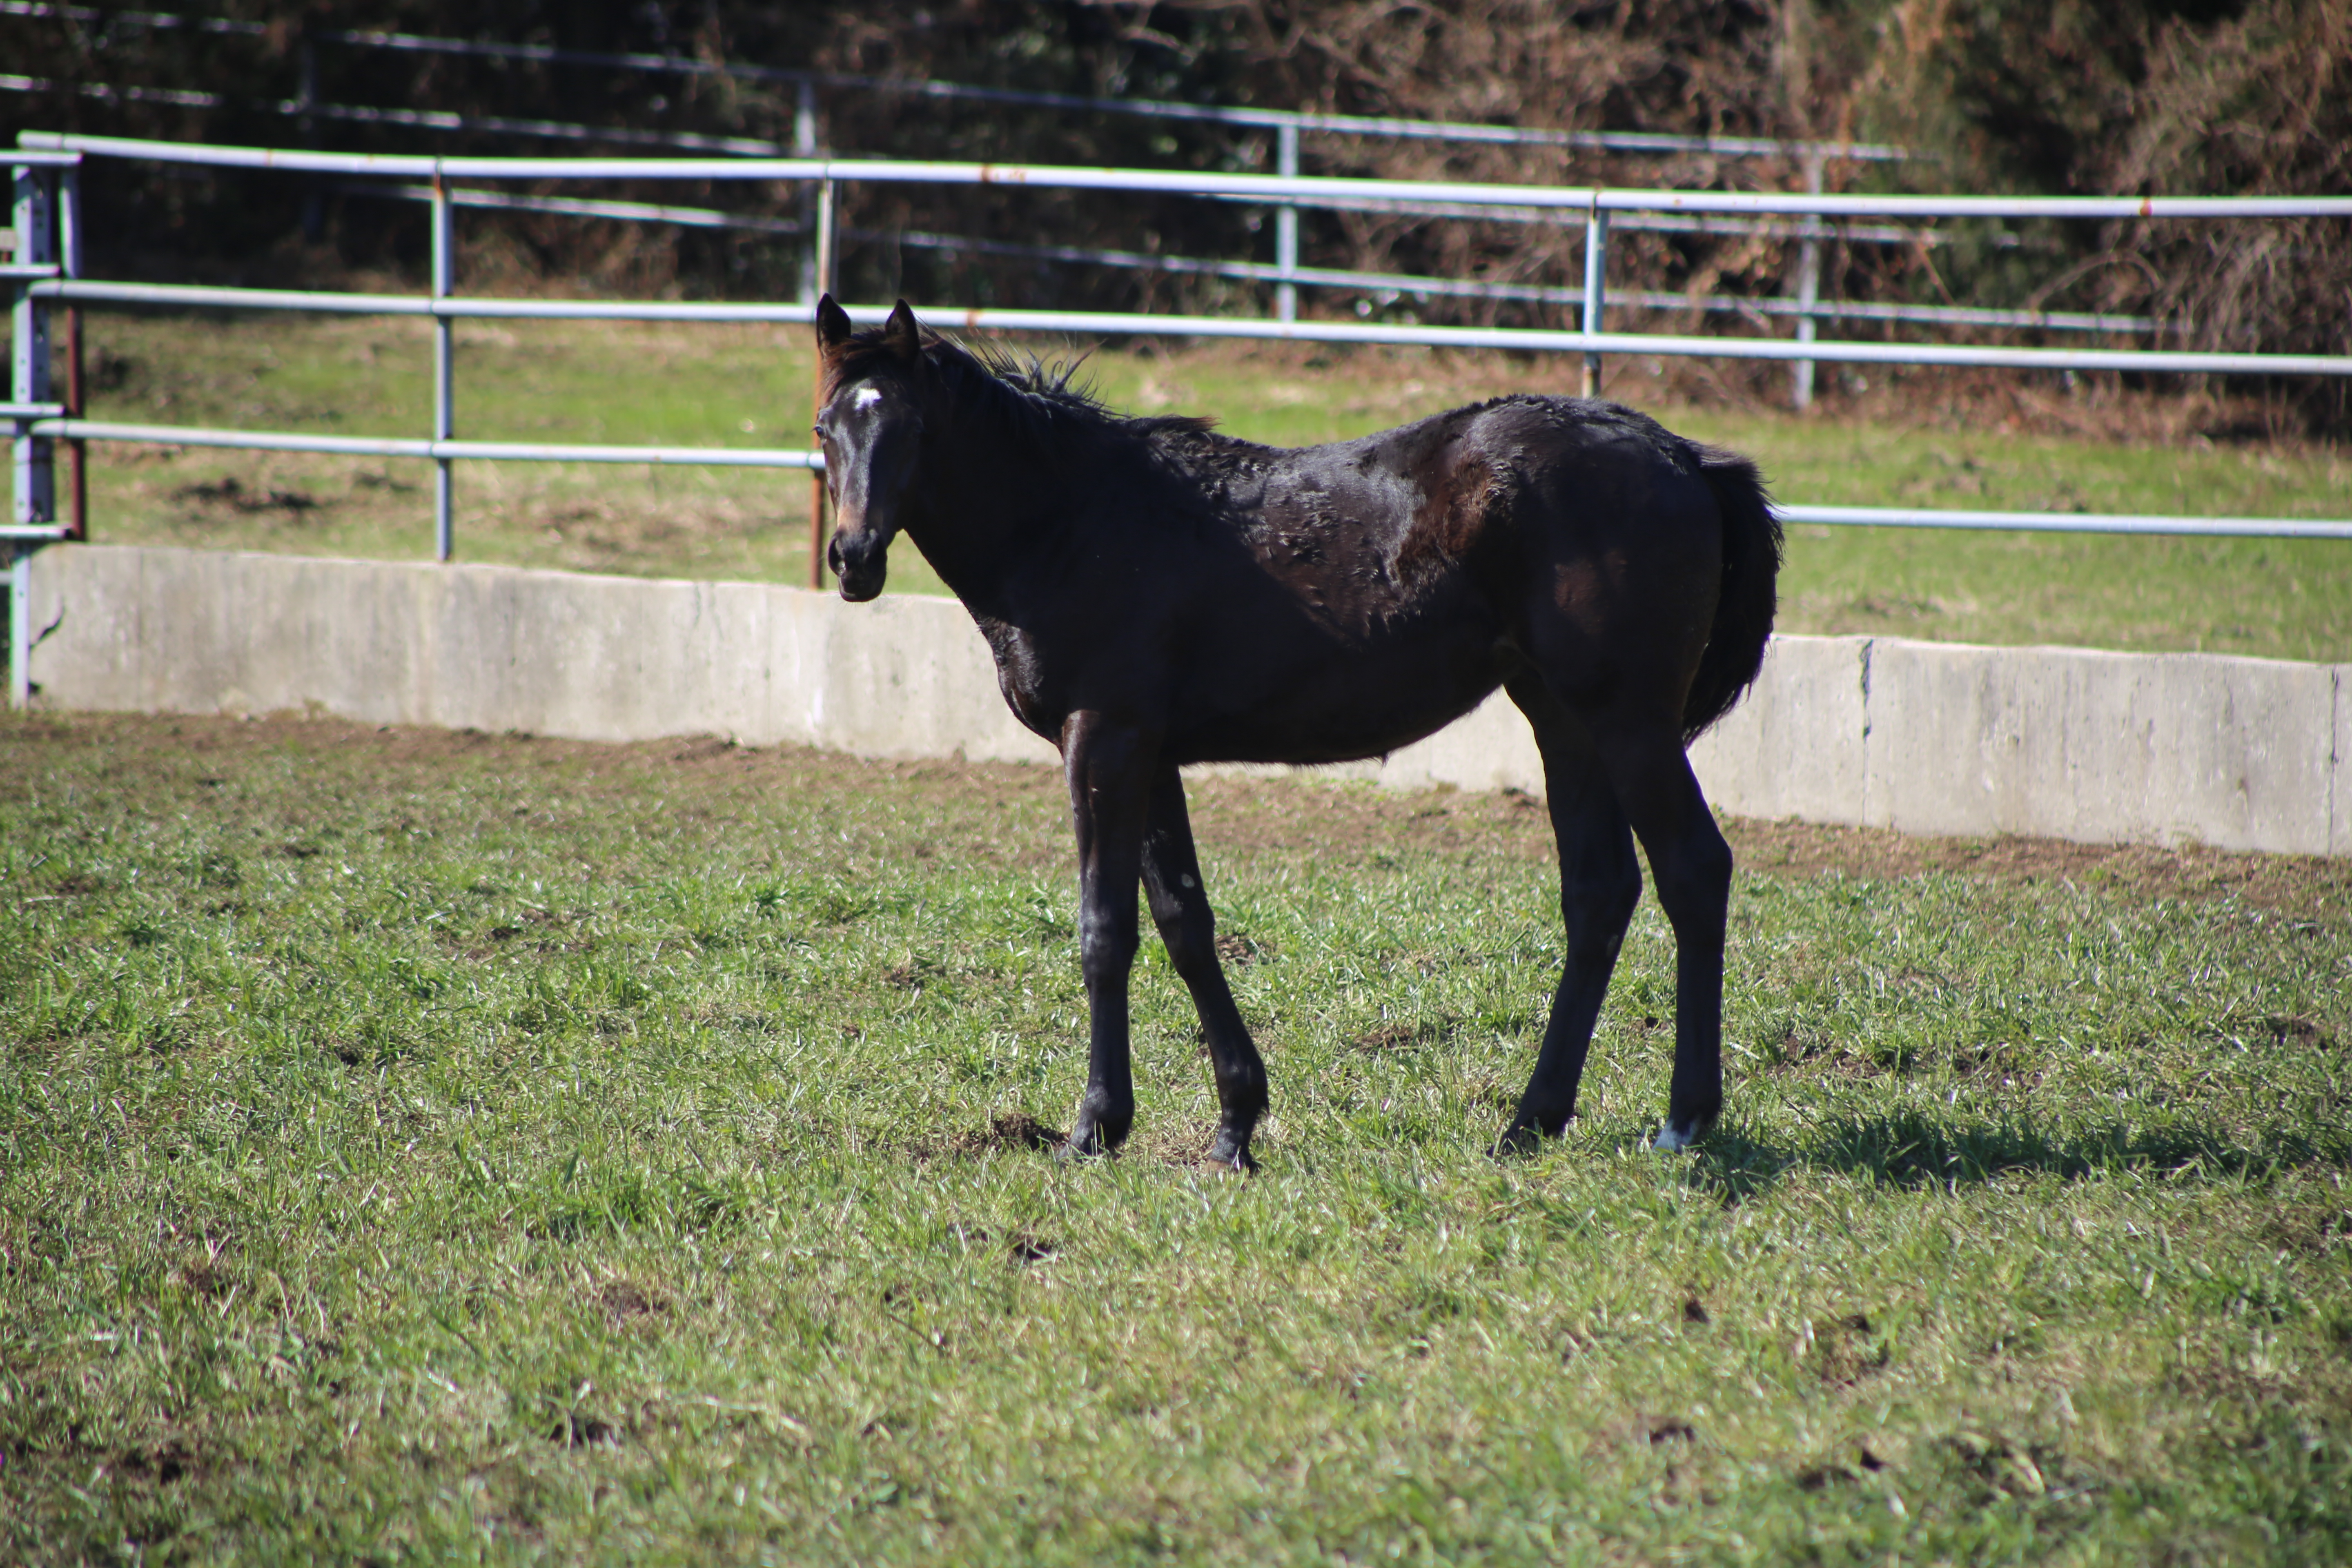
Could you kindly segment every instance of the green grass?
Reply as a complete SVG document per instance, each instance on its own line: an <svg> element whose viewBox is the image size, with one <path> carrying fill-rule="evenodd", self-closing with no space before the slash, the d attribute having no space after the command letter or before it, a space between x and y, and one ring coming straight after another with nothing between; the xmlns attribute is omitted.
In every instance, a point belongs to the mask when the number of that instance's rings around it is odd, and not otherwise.
<svg viewBox="0 0 2352 1568"><path fill-rule="evenodd" d="M2097 537L1809 527L1792 530L1781 624L1788 631L1872 633L2006 644L2046 642L2148 650L2198 649L2307 659L2352 660L2352 549L2338 542ZM1990 414L1950 402L1932 377L1913 376L1813 418L1679 403L1640 360L1623 363L1610 390L1687 433L1756 454L1785 499L1811 502L2339 518L2352 516L2352 461L2339 447L2092 437L2074 427L2162 426L2161 410L2026 393ZM457 434L468 438L804 447L811 353L799 329L511 322L458 328ZM808 480L799 473L461 463L457 480L458 552L467 560L657 575L805 581ZM93 417L416 436L428 428L429 327L411 321L201 320L92 314ZM410 559L430 554L431 503L423 464L101 446L92 460L95 538ZM1287 445L1350 437L1507 390L1573 390L1569 363L1405 351L1331 352L1227 345L1096 357L1100 390L1118 407L1215 413L1235 434ZM892 573L898 591L941 591L910 548L899 549Z"/></svg>
<svg viewBox="0 0 2352 1568"><path fill-rule="evenodd" d="M1063 1166L1027 1147L1037 1125L1064 1126L1085 1070L1063 792L1047 770L897 764L687 742L625 748L302 723L50 717L0 725L0 1557L10 1561L1218 1562L2342 1562L2352 1553L2352 1200L2346 1195L2352 878L2343 863L1969 843L1740 824L1728 997L1731 1110L1695 1157L1641 1152L1664 1103L1672 949L1654 906L1637 918L1570 1135L1521 1163L1486 1154L1526 1068L1561 945L1542 815L1517 799L1224 778L1196 784L1196 818L1243 1007L1269 1052L1275 1102L1255 1180L1200 1174L1213 1104L1189 1007L1154 943L1137 970L1139 1135L1117 1161Z"/></svg>

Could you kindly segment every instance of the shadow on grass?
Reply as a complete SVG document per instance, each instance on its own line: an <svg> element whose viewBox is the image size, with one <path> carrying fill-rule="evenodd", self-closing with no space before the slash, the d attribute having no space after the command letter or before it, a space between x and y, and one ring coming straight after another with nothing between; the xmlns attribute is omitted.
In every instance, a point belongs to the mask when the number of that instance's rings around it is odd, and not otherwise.
<svg viewBox="0 0 2352 1568"><path fill-rule="evenodd" d="M2021 1118L1984 1123L1944 1121L1907 1110L1885 1117L1837 1119L1817 1124L1811 1137L1794 1145L1753 1137L1737 1126L1718 1126L1696 1151L1691 1179L1732 1205L1769 1191L1791 1170L1812 1170L1864 1179L1882 1186L1911 1189L1980 1185L2012 1173L2051 1174L2071 1182L2099 1173L2152 1173L2186 1180L2244 1179L2305 1166L2352 1168L2352 1140L2334 1131L2315 1138L2291 1131L2273 1132L2255 1145L2240 1144L2194 1126L2154 1127L2128 1124L2049 1128Z"/></svg>

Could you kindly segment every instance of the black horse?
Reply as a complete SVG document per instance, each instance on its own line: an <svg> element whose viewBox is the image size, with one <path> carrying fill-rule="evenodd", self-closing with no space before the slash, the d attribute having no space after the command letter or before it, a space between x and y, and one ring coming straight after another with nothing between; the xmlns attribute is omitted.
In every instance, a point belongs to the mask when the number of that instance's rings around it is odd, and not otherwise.
<svg viewBox="0 0 2352 1568"><path fill-rule="evenodd" d="M1127 985L1138 938L1137 882L1204 1024L1223 1115L1210 1160L1243 1170L1266 1100L1266 1074L1220 967L1178 769L1202 761L1325 763L1381 755L1436 731L1503 686L1534 727L1559 847L1569 954L1535 1068L1500 1147L1519 1148L1565 1129L1601 1001L1642 886L1633 839L1641 839L1678 944L1675 1061L1661 1150L1694 1142L1719 1113L1721 984L1731 858L1685 759L1685 743L1728 710L1756 677L1773 618L1781 532L1753 464L1675 437L1644 416L1605 401L1506 396L1355 440L1293 451L1218 436L1200 418L1120 418L1056 376L971 352L922 330L903 300L882 328L860 333L828 294L817 308L822 447L838 522L827 552L845 599L863 603L882 591L889 542L902 529L963 602L993 651L1004 697L1022 723L1060 749L1073 805L1080 869L1080 954L1091 1014L1090 1077L1066 1152L1107 1152L1125 1140L1133 1118Z"/></svg>

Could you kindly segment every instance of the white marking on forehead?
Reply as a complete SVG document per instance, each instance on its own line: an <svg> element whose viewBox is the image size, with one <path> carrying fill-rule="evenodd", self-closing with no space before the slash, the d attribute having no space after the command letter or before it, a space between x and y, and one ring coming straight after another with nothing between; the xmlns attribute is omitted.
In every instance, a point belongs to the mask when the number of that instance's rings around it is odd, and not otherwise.
<svg viewBox="0 0 2352 1568"><path fill-rule="evenodd" d="M855 408L861 409L872 406L881 401L883 395L878 388L869 385L859 389L856 395L852 404Z"/></svg>

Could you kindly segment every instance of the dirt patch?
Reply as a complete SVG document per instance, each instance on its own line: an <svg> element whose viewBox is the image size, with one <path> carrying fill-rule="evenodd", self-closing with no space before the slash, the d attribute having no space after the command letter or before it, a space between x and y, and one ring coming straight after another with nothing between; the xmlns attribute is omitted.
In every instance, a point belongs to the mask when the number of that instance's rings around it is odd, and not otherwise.
<svg viewBox="0 0 2352 1568"><path fill-rule="evenodd" d="M234 475L215 481L198 482L173 490L173 500L209 507L220 507L244 514L281 513L297 518L319 508L321 502L306 492L276 489L249 489Z"/></svg>
<svg viewBox="0 0 2352 1568"><path fill-rule="evenodd" d="M658 1296L627 1280L614 1279L599 1286L590 1296L591 1304L603 1313L613 1326L621 1327L666 1313L668 1310L667 1303Z"/></svg>
<svg viewBox="0 0 2352 1568"><path fill-rule="evenodd" d="M1239 932L1218 935L1213 945L1220 960L1229 967L1244 967L1274 956L1274 949L1270 942Z"/></svg>
<svg viewBox="0 0 2352 1568"><path fill-rule="evenodd" d="M732 812L772 808L779 794L891 800L925 821L920 834L876 845L878 852L899 856L920 841L939 858L1040 871L1066 871L1071 859L1059 773L1046 768L950 760L881 763L797 747L749 747L718 737L611 745L476 731L367 725L287 713L251 718L58 714L0 721L0 785L17 797L73 752L102 765L110 786L133 793L154 809L229 810L242 774L268 760L331 763L386 798L443 780L453 763L500 775L500 787L529 794L533 774L559 779L572 800L643 799L650 791L677 809L722 819ZM2105 889L2135 899L2231 900L2308 918L2339 915L2352 905L2352 859L2230 853L2199 847L2093 846L2030 837L1926 838L1884 830L1728 818L1724 825L1743 876L1906 879L1932 873ZM1188 781L1197 834L1212 855L1290 854L1347 863L1419 854L1482 854L1552 865L1557 854L1542 803L1518 793L1402 792L1319 780L1308 770L1292 780L1213 776ZM1248 935L1225 933L1220 953L1232 964L1276 956ZM280 841L310 847L310 835L297 831ZM2309 1019L2278 1026L2298 1039Z"/></svg>
<svg viewBox="0 0 2352 1568"><path fill-rule="evenodd" d="M1221 1175L1235 1174L1231 1167L1211 1163L1206 1156L1218 1139L1219 1128L1213 1121L1189 1121L1141 1117L1120 1155L1124 1158L1142 1158L1178 1169Z"/></svg>
<svg viewBox="0 0 2352 1568"><path fill-rule="evenodd" d="M2336 1043L2332 1032L2318 1021L2300 1016L2275 1016L2265 1019L2264 1027L2273 1044L2278 1046L2326 1047Z"/></svg>
<svg viewBox="0 0 2352 1568"><path fill-rule="evenodd" d="M1856 1046L1817 1031L1790 1028L1758 1070L1774 1074L1795 1073L1810 1078L1833 1078L1849 1080L1864 1080L1908 1069L1916 1060L1907 1050L1889 1050ZM1970 1070L1967 1063L1956 1063L1962 1071ZM1983 1054L1990 1058L1999 1053L1988 1050Z"/></svg>
<svg viewBox="0 0 2352 1568"><path fill-rule="evenodd" d="M986 1132L978 1136L982 1148L1049 1152L1058 1148L1066 1142L1066 1134L1024 1113L1011 1113L994 1118Z"/></svg>
<svg viewBox="0 0 2352 1568"><path fill-rule="evenodd" d="M1826 1388L1845 1390L1884 1372L1891 1363L1891 1348L1878 1337L1866 1315L1860 1312L1844 1315L1830 1323L1812 1329L1799 1359Z"/></svg>
<svg viewBox="0 0 2352 1568"><path fill-rule="evenodd" d="M1001 1240L986 1227L961 1224L950 1225L950 1233L975 1254L1001 1249L1007 1261L1017 1267L1049 1262L1060 1253L1059 1243L1027 1228L1018 1229ZM904 1299L886 1292L886 1303Z"/></svg>
<svg viewBox="0 0 2352 1568"><path fill-rule="evenodd" d="M1455 1041L1463 1027L1464 1019L1449 1012L1413 1020L1391 1020L1350 1040L1354 1050L1372 1055L1426 1047L1444 1047ZM1433 972L1424 967L1423 974Z"/></svg>
<svg viewBox="0 0 2352 1568"><path fill-rule="evenodd" d="M106 1466L110 1472L124 1479L165 1486L173 1485L199 1469L192 1451L183 1444L169 1442L152 1447L124 1450Z"/></svg>
<svg viewBox="0 0 2352 1568"><path fill-rule="evenodd" d="M2082 1497L2103 1489L2104 1482L2074 1463L2067 1454L2052 1445L2038 1443L2023 1444L1966 1431L1946 1437L1940 1445L1958 1469L1968 1478L1979 1506L2007 1500L2032 1498L2057 1500Z"/></svg>
<svg viewBox="0 0 2352 1568"><path fill-rule="evenodd" d="M1038 1264L1050 1261L1059 1254L1058 1243L1024 1230L1010 1237L1007 1244L1008 1256L1011 1261L1023 1265Z"/></svg>
<svg viewBox="0 0 2352 1568"><path fill-rule="evenodd" d="M1422 1026L1400 1022L1393 1022L1352 1039L1350 1043L1353 1049L1368 1055L1409 1048L1423 1043L1424 1031Z"/></svg>
<svg viewBox="0 0 2352 1568"><path fill-rule="evenodd" d="M1065 1134L1027 1113L1015 1112L997 1115L986 1128L958 1132L939 1142L924 1139L910 1146L909 1152L920 1162L939 1158L977 1158L996 1152L1053 1152L1067 1142Z"/></svg>
<svg viewBox="0 0 2352 1568"><path fill-rule="evenodd" d="M618 1427L598 1416L585 1413L567 1411L562 1415L545 1435L549 1441L564 1449L620 1446L622 1435Z"/></svg>
<svg viewBox="0 0 2352 1568"><path fill-rule="evenodd" d="M2142 898L2239 899L2262 908L2317 913L2324 906L2340 910L2352 901L2352 861L2318 857L2232 853L2200 847L2100 846L2012 836L1985 838L1912 837L1884 830L1731 818L1723 824L1741 871L1753 875L1909 878L1931 872L1953 872L1990 879L2098 887Z"/></svg>
<svg viewBox="0 0 2352 1568"><path fill-rule="evenodd" d="M1831 1486L1853 1483L1861 1479L1854 1469L1842 1464L1829 1463L1807 1468L1798 1472L1793 1479L1799 1489L1810 1492L1823 1490ZM1882 1472L1887 1468L1887 1462L1865 1446L1856 1449L1855 1464L1861 1471L1872 1473Z"/></svg>

